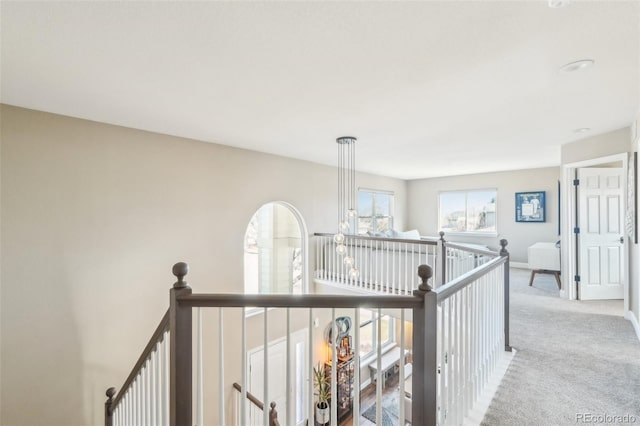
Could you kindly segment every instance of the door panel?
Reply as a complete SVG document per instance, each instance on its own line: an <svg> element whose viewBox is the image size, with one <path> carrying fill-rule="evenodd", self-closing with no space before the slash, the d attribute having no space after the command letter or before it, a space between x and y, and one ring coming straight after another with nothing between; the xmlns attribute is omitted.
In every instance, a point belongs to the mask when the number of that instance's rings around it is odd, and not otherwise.
<svg viewBox="0 0 640 426"><path fill-rule="evenodd" d="M290 335L291 352L290 357L290 370L292 386L291 395L292 406L289 411L286 404L286 369L287 365L286 352L286 339L270 342L268 347L269 389L269 400L266 404L275 401L280 423L284 425L289 416L295 418L295 422L288 422L297 426L302 425L307 417L306 412L306 401L308 397L306 385L309 379L308 375L306 346L308 331L304 329ZM264 350L261 348L248 352L248 391L257 397L260 401L264 401ZM263 425L263 412L250 403L249 418L249 426Z"/></svg>
<svg viewBox="0 0 640 426"><path fill-rule="evenodd" d="M624 294L624 261L623 248L621 240L624 207L623 202L624 198L622 182L623 170L619 168L586 168L577 170L580 183L578 187L579 233L579 251L580 299L584 300L595 299L622 299Z"/></svg>

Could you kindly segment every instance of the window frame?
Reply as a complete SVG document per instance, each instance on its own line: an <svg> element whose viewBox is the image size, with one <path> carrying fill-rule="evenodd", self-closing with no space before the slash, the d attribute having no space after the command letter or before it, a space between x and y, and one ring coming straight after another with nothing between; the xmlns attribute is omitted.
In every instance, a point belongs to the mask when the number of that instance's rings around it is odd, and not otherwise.
<svg viewBox="0 0 640 426"><path fill-rule="evenodd" d="M389 323L388 330L388 339L381 343L381 350L384 351L386 347L395 344L396 340L395 331L395 318L391 315L382 313L382 314L378 319L378 311L364 308L359 308L361 311L364 310L371 312L371 318L360 322L359 329L362 330L363 327L372 326L372 350L366 353L360 353L360 348L357 348L360 359L372 358L376 356L378 348L377 333L378 324L383 320L388 319ZM360 336L362 333L360 330Z"/></svg>
<svg viewBox="0 0 640 426"><path fill-rule="evenodd" d="M456 190L449 190L439 191L437 200L438 208L437 212L438 230L446 232L449 235L460 235L483 236L489 236L494 237L498 235L498 213L497 209L498 203L498 189L494 187L487 187L485 188L480 188ZM493 190L494 194L495 206L494 213L495 219L495 229L491 231L479 231L475 230L471 231L466 230L467 226L466 218L468 217L468 194L478 192L488 192ZM464 193L465 195L465 231L452 231L443 229L441 209L442 207L441 198L443 194L455 194Z"/></svg>
<svg viewBox="0 0 640 426"><path fill-rule="evenodd" d="M395 193L392 191L367 188L358 188L358 201L362 192L368 193L372 194L371 200L372 200L371 210L372 214L371 216L364 215L360 215L360 210L361 206L358 204L357 208L358 212L358 218L357 231L359 235L364 235L368 232L376 233L381 232L378 227L377 222L380 219L388 218L388 230L393 229L395 212ZM375 199L375 194L378 194L390 196L389 215L380 215L376 214L375 207L376 204ZM371 218L371 228L361 234L360 230L360 218Z"/></svg>

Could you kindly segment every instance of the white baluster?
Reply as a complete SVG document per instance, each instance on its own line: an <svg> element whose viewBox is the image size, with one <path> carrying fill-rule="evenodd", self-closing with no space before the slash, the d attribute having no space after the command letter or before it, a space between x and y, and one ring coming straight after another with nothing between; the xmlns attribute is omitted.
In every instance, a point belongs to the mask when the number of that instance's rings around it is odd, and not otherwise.
<svg viewBox="0 0 640 426"><path fill-rule="evenodd" d="M284 424L288 424L290 418L295 418L295 412L294 414L291 398L292 387L291 378L291 341L290 337L291 333L291 323L290 325L291 317L290 308L286 308L286 373L286 410L283 411L284 418L278 420Z"/></svg>
<svg viewBox="0 0 640 426"><path fill-rule="evenodd" d="M161 355L162 347L162 341L159 341L156 345L155 355L156 359L156 375L155 382L156 386L155 391L155 403L156 411L155 418L156 420L155 425L162 425L162 353Z"/></svg>
<svg viewBox="0 0 640 426"><path fill-rule="evenodd" d="M127 425L127 426L131 424L130 422L129 413L129 392L127 391L124 395L123 400L122 398L123 410L123 417L122 424Z"/></svg>
<svg viewBox="0 0 640 426"><path fill-rule="evenodd" d="M313 309L309 308L308 328L309 332L308 339L308 362L307 369L309 377L313 378L313 369L314 365L313 358L313 331L315 327L313 325ZM313 396L314 392L313 380L311 378L308 382L308 390L307 394L308 398L308 409L307 407L308 414L308 418L312 419L310 423L313 423L315 414L314 407L315 405Z"/></svg>
<svg viewBox="0 0 640 426"><path fill-rule="evenodd" d="M163 347L163 422L163 426L169 426L169 409L170 405L169 396L169 388L170 358L169 354L170 346L170 336L168 331L164 332Z"/></svg>
<svg viewBox="0 0 640 426"><path fill-rule="evenodd" d="M480 332L481 328L480 323L480 307L482 304L482 294L480 291L479 283L474 283L473 287L474 295L473 322L473 342L474 340L473 348L474 352L473 367L473 381L474 385L473 390L473 402L475 403L478 399L480 391L480 354L481 356L480 348Z"/></svg>
<svg viewBox="0 0 640 426"><path fill-rule="evenodd" d="M145 361L142 371L142 402L143 406L142 415L142 424L146 426L150 426L149 423L149 403L148 380L148 361Z"/></svg>
<svg viewBox="0 0 640 426"><path fill-rule="evenodd" d="M136 425L142 425L143 414L142 397L142 378L139 372L136 379L136 383L135 387L136 391Z"/></svg>
<svg viewBox="0 0 640 426"><path fill-rule="evenodd" d="M223 312L223 308L219 307L218 310L218 346L219 350L218 363L218 375L219 379L218 386L218 421L221 426L225 424L224 383L224 355Z"/></svg>
<svg viewBox="0 0 640 426"><path fill-rule="evenodd" d="M467 416L471 407L471 333L471 292L473 284L465 288L465 362L465 383L464 387L465 391L464 395L465 403L465 416Z"/></svg>
<svg viewBox="0 0 640 426"><path fill-rule="evenodd" d="M332 319L331 326L332 328L330 341L332 358L331 359L331 373L330 377L331 383L331 394L333 396L331 403L331 413L330 420L331 426L337 426L337 409L339 402L337 395L337 352L336 348L338 332L336 321L336 313L335 308L332 308Z"/></svg>
<svg viewBox="0 0 640 426"><path fill-rule="evenodd" d="M322 272L324 268L321 262L321 251L322 243L324 240L324 238L320 236L316 238L316 262L315 264L317 269L316 270L316 277L320 279L324 279L323 278Z"/></svg>
<svg viewBox="0 0 640 426"><path fill-rule="evenodd" d="M149 421L150 425L154 426L158 424L156 417L156 371L157 367L155 361L156 359L155 354L156 354L157 342L149 357L149 400L150 404L149 409L150 410Z"/></svg>
<svg viewBox="0 0 640 426"><path fill-rule="evenodd" d="M381 320L382 312L379 307L377 310L377 318L373 318L376 322L377 328L377 336L375 337L377 344L377 357L376 364L377 362L376 383L376 425L382 425L382 389L384 382L381 361L382 356L381 347L382 334L381 333Z"/></svg>
<svg viewBox="0 0 640 426"><path fill-rule="evenodd" d="M440 424L445 424L446 402L446 370L447 366L446 363L447 359L446 352L446 299L440 303L440 318L438 332L440 339L439 359L440 371Z"/></svg>
<svg viewBox="0 0 640 426"><path fill-rule="evenodd" d="M202 331L202 314L201 309L199 306L196 310L197 319L196 326L196 343L197 347L196 348L196 426L203 426L203 376Z"/></svg>
<svg viewBox="0 0 640 426"><path fill-rule="evenodd" d="M269 378L270 378L268 361L269 361L268 332L268 308L264 307L263 319L263 343L264 347L263 352L264 353L263 360L263 392L264 398L263 419L264 425L269 425Z"/></svg>
<svg viewBox="0 0 640 426"><path fill-rule="evenodd" d="M359 426L360 422L360 390L361 386L360 381L360 358L359 354L360 346L360 309L355 307L355 316L354 331L355 336L354 343L354 357L355 361L354 374L354 386L353 417L353 426Z"/></svg>
<svg viewBox="0 0 640 426"><path fill-rule="evenodd" d="M405 333L405 310L401 308L400 323L400 349L401 359L399 367L399 399L398 397L399 405L399 425L405 425L405 406L404 402L405 398Z"/></svg>
<svg viewBox="0 0 640 426"><path fill-rule="evenodd" d="M390 259L392 252L391 252L389 247L390 243L386 241L386 249L385 253L386 259L386 284L387 290L390 294L394 294L394 290L390 273L391 273L390 264Z"/></svg>
<svg viewBox="0 0 640 426"><path fill-rule="evenodd" d="M453 403L453 336L453 304L451 298L446 300L447 312L447 351L446 355L447 371L447 402L446 423L450 424L453 417L452 413Z"/></svg>
<svg viewBox="0 0 640 426"><path fill-rule="evenodd" d="M246 324L246 308L242 307L241 334L241 344L242 368L241 375L242 379L241 390L241 408L240 425L248 425L246 395L247 391L247 367ZM266 353L265 356L266 359Z"/></svg>
<svg viewBox="0 0 640 426"><path fill-rule="evenodd" d="M462 421L462 412L463 408L462 391L463 352L462 341L462 331L463 333L462 324L462 293L460 291L455 294L456 314L456 360L456 417L456 421L459 425Z"/></svg>

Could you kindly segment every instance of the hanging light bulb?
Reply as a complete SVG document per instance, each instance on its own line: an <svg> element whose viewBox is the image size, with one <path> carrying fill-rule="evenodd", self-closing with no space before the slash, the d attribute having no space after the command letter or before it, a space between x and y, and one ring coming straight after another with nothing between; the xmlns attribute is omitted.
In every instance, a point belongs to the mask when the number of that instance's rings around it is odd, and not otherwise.
<svg viewBox="0 0 640 426"><path fill-rule="evenodd" d="M348 249L345 245L345 234L350 234L357 230L358 227L355 221L357 214L357 200L355 162L355 143L357 139L351 136L346 136L335 139L338 145L338 202L337 206L338 220L338 232L334 236L334 240L336 244L336 253L341 256L344 256L343 263L349 270L349 275L350 279L356 279L359 275L359 271L354 267L355 263L355 259L348 253ZM353 232L349 229L353 227Z"/></svg>
<svg viewBox="0 0 640 426"><path fill-rule="evenodd" d="M353 267L352 267L349 272L349 277L352 279L357 279L359 276L359 271L357 268Z"/></svg>

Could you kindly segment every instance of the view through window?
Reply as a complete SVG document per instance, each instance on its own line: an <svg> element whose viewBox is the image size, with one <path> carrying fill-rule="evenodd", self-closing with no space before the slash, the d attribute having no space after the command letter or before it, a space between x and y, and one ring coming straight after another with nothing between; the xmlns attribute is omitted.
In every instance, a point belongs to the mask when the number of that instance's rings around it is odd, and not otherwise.
<svg viewBox="0 0 640 426"><path fill-rule="evenodd" d="M450 232L487 233L494 234L497 232L496 223L496 205L497 189L484 189L482 190L456 191L441 192L439 195L439 229L445 233Z"/></svg>
<svg viewBox="0 0 640 426"><path fill-rule="evenodd" d="M360 341L359 354L361 358L367 357L377 351L377 330L380 326L382 335L381 344L383 347L394 340L393 318L388 315L382 315L378 322L377 312L366 309L360 309Z"/></svg>
<svg viewBox="0 0 640 426"><path fill-rule="evenodd" d="M358 193L358 234L363 234L370 233L374 234L384 232L393 228L393 209L394 195L390 192L371 190L364 190L360 189Z"/></svg>

